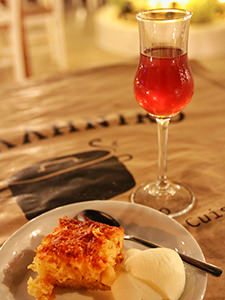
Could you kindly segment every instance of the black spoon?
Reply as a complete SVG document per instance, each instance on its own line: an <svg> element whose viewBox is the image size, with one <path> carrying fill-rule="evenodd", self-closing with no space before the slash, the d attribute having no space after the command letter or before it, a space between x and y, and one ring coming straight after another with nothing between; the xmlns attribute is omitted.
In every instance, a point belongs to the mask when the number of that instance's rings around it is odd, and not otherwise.
<svg viewBox="0 0 225 300"><path fill-rule="evenodd" d="M121 226L119 222L114 218L110 215L104 212L96 210L91 209L87 209L82 211L75 216L75 218L81 221L85 221L90 220L110 225L110 226L114 226L119 227ZM188 256L177 251L183 261L206 272L218 277L222 274L223 270L213 265L196 259ZM127 240L133 241L152 248L163 247L161 246L144 239L131 235L129 235L125 234L124 239Z"/></svg>

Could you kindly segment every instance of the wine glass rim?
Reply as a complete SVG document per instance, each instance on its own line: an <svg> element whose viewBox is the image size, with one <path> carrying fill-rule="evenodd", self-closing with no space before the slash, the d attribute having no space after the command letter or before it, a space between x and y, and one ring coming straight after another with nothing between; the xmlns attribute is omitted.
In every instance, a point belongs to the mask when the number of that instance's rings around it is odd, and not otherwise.
<svg viewBox="0 0 225 300"><path fill-rule="evenodd" d="M192 17L192 12L187 10L182 9L170 8L160 8L156 9L153 9L142 11L136 14L136 17L138 21L157 22L166 22L164 23L171 22L186 21ZM184 15L179 17L173 19L171 18L164 19L152 17L149 16L150 13L158 13L156 12L161 13L170 13L168 12L175 13L180 13Z"/></svg>

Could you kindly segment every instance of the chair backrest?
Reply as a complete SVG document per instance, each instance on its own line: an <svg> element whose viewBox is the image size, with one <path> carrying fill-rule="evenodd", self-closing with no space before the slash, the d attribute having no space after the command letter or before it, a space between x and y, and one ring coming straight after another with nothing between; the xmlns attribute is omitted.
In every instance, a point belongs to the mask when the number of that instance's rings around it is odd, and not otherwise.
<svg viewBox="0 0 225 300"><path fill-rule="evenodd" d="M31 71L28 54L28 49L26 39L25 25L37 24L42 23L44 26L47 18L54 20L54 33L56 36L56 50L59 64L62 70L67 68L67 59L65 43L65 39L64 24L63 20L64 16L64 0L49 0L45 2L40 1L40 5L29 3L25 0L5 0L4 9L0 9L0 27L4 27L9 29L12 53L12 59L15 78L18 81L23 81L30 77L32 73Z"/></svg>

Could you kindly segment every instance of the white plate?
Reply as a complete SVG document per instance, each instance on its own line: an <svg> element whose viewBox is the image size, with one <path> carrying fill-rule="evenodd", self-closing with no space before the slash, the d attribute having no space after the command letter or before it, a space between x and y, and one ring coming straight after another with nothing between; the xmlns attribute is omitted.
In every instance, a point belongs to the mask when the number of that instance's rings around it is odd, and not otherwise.
<svg viewBox="0 0 225 300"><path fill-rule="evenodd" d="M12 235L2 247L0 251L0 299L3 295L5 300L32 300L33 298L27 294L26 283L32 272L27 270L27 266L31 263L34 256L34 250L40 243L42 238L56 227L58 223L58 218L64 216L73 217L81 210L89 208L99 209L113 215L121 221L126 233L134 234L160 244L166 247L176 248L181 252L199 259L204 260L203 254L198 244L188 231L176 221L157 211L140 205L132 204L125 202L113 201L89 201L68 205L55 209L43 214L29 222ZM179 300L198 300L203 299L206 287L207 277L205 273L185 263L186 277L186 284L184 292ZM56 300L81 300L85 299L100 300L113 300L111 292L90 292L82 293L70 290L58 289L56 292ZM144 249L145 248L129 241L125 241L125 247L128 248L132 247Z"/></svg>

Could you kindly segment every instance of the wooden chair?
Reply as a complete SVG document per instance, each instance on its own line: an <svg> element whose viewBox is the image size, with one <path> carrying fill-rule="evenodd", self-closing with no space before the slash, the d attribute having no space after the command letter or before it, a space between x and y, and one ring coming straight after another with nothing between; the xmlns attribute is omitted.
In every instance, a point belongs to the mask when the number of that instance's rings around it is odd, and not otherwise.
<svg viewBox="0 0 225 300"><path fill-rule="evenodd" d="M15 78L18 81L22 81L33 75L29 61L29 51L26 38L26 28L35 24L40 24L44 26L45 30L48 30L47 23L53 23L51 28L54 32L50 33L55 37L54 49L59 67L63 70L67 68L67 59L65 35L64 20L64 0L52 0L50 6L46 7L37 3L33 5L29 5L22 0L7 0L5 9L1 11L0 22L0 26L8 29L10 34L10 38L12 53L12 59Z"/></svg>

